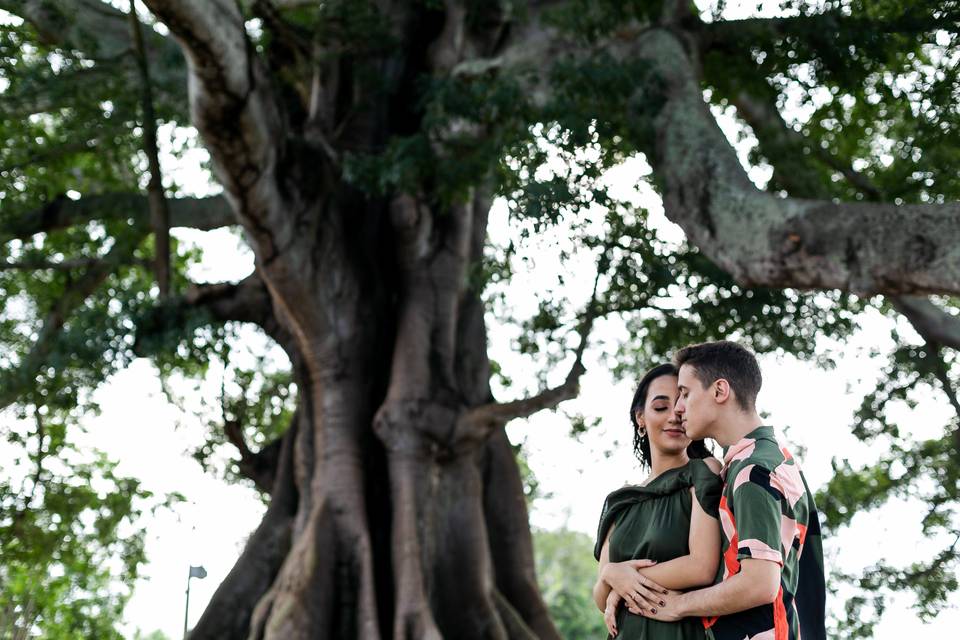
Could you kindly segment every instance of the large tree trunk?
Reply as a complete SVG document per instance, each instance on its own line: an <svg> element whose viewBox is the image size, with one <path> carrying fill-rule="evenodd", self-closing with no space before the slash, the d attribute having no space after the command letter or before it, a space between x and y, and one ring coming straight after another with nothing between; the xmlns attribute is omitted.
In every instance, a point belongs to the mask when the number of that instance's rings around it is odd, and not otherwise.
<svg viewBox="0 0 960 640"><path fill-rule="evenodd" d="M316 245L299 278L288 278L279 259L258 268L295 343L302 400L296 421L284 439L270 510L235 567L217 593L191 638L558 638L535 582L531 539L519 472L500 421L476 419L470 411L491 402L483 309L475 293L467 289L467 268L482 250L489 197L479 195L446 211L435 211L410 196L399 196L389 203L369 203L346 191L329 209L381 206L382 214L363 217L387 223L352 227L331 221L324 234L339 239ZM387 251L363 250L374 233L384 234ZM297 288L292 300L286 288Z"/></svg>
<svg viewBox="0 0 960 640"><path fill-rule="evenodd" d="M183 45L191 71L191 110L229 201L256 254L257 277L267 288L275 322L289 339L301 396L296 429L286 436L271 507L234 570L220 588L192 637L283 640L322 638L406 639L439 638L559 638L536 587L530 534L518 468L502 431L508 412L492 412L483 310L477 292L468 289L468 269L482 258L490 194L479 190L453 201L423 192L380 198L358 192L345 182L337 154L328 143L333 120L343 117L339 145L374 150L392 136L419 125L408 107L384 96L370 97L348 59L318 71L307 112L292 111L273 94L267 64L251 53L236 5L225 3L147 2ZM420 37L405 55L389 54L374 65L391 95L405 97L421 74L449 68L462 58L464 14L453 7L444 20L418 22L403 2L390 9L396 38ZM569 396L576 382L569 381L544 406Z"/></svg>

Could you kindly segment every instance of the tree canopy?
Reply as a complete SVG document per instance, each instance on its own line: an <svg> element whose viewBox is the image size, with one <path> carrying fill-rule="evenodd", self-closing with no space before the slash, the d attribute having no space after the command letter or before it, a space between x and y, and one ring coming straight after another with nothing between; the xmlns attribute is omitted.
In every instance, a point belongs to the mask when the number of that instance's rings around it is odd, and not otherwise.
<svg viewBox="0 0 960 640"><path fill-rule="evenodd" d="M433 592L431 617L413 598L451 570L402 546L387 533L371 533L366 518L426 541L447 516L484 519L495 588L491 606L510 637L553 633L537 599L504 566L531 560L499 557L495 536L516 531L485 509L463 516L445 493L425 507L426 483L406 461L420 455L485 498L517 493L495 485L502 425L575 396L586 349L605 356L618 377L628 378L687 343L729 336L762 353L788 354L829 365L816 340L849 338L867 310L898 319L887 369L850 425L858 439L883 445L884 455L862 467L836 456L834 477L818 496L829 533L896 497L912 496L929 505L922 531L939 544L927 561L904 567L881 561L865 576L836 576L859 588L839 626L847 637L868 637L887 592L912 590L919 615L932 618L957 586L960 472L960 405L954 390L960 334L960 224L959 4L952 0L782 0L775 16L730 17L729 2L566 0L503 2L337 0L81 2L0 0L0 281L0 430L25 471L0 480L0 604L50 635L63 625L109 638L123 603L106 586L137 575L143 535L121 532L148 500L134 480L115 476L110 461L76 462L67 455L81 417L97 410L93 392L137 357L150 358L162 379L200 380L224 364L224 391L204 416L209 434L196 458L212 465L220 451L236 452L224 475L258 486L272 506L211 613L234 597L237 623L269 633L316 624L311 612L279 617L325 584L315 560L282 563L308 540L360 540L330 572L356 590L357 619L318 612L342 638L393 626L396 636L455 625L439 611L454 604ZM538 312L515 319L496 292L520 270L525 247L557 233L559 258L594 265L583 288L561 280L551 289L530 291ZM177 237L182 229L238 229L254 252L257 269L241 282L193 282L187 277L200 252ZM512 402L494 401L489 375L512 376L487 359L483 313L517 325L517 348L542 371L541 390ZM650 164L643 182L662 198L665 216L684 231L682 242L663 237L645 207L613 196L605 172L638 157ZM945 396L957 412L934 439L916 442L890 411L924 388ZM232 360L239 325L254 326L287 354L280 367ZM206 148L217 195L198 194L172 178L178 159ZM507 206L507 240L489 240L486 214L495 200ZM742 162L716 122L719 117L756 142ZM597 340L593 327L609 320L624 329L616 342ZM197 637L231 637L210 615ZM321 528L321 506L335 513L336 534ZM483 459L463 475L450 459ZM338 463L369 459L372 471ZM339 500L367 504L355 515Z"/></svg>

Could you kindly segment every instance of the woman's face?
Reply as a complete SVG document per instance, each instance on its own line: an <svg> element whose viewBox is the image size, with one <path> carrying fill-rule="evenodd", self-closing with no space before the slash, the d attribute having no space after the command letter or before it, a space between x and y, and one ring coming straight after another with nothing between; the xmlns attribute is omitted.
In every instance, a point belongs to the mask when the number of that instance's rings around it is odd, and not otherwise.
<svg viewBox="0 0 960 640"><path fill-rule="evenodd" d="M664 375L653 380L648 389L646 400L642 413L638 417L638 423L645 426L649 438L652 454L656 451L668 454L675 454L685 450L692 440L687 436L674 410L678 395L678 380L676 376Z"/></svg>

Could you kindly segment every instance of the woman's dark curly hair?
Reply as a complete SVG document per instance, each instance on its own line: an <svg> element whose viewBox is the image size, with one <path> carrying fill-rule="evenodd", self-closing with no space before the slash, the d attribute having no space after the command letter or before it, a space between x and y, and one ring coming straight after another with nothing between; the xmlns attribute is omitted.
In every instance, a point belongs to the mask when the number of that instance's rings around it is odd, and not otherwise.
<svg viewBox="0 0 960 640"><path fill-rule="evenodd" d="M645 434L641 437L639 424L636 419L636 414L643 411L650 385L656 379L663 376L678 376L678 369L673 364L665 363L656 366L648 371L642 378L634 395L630 408L630 420L633 426L633 447L635 455L643 467L649 468L651 464L651 456L649 436ZM687 448L687 454L689 458L706 458L712 455L703 440L694 440Z"/></svg>

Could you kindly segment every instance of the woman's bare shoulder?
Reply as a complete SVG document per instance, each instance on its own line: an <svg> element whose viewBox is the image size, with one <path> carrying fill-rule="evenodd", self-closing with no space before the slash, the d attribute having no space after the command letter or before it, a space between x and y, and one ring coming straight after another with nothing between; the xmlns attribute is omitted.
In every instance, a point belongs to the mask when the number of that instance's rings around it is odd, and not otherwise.
<svg viewBox="0 0 960 640"><path fill-rule="evenodd" d="M706 457L702 460L708 468L714 473L719 475L721 470L722 466L719 460L711 456Z"/></svg>

